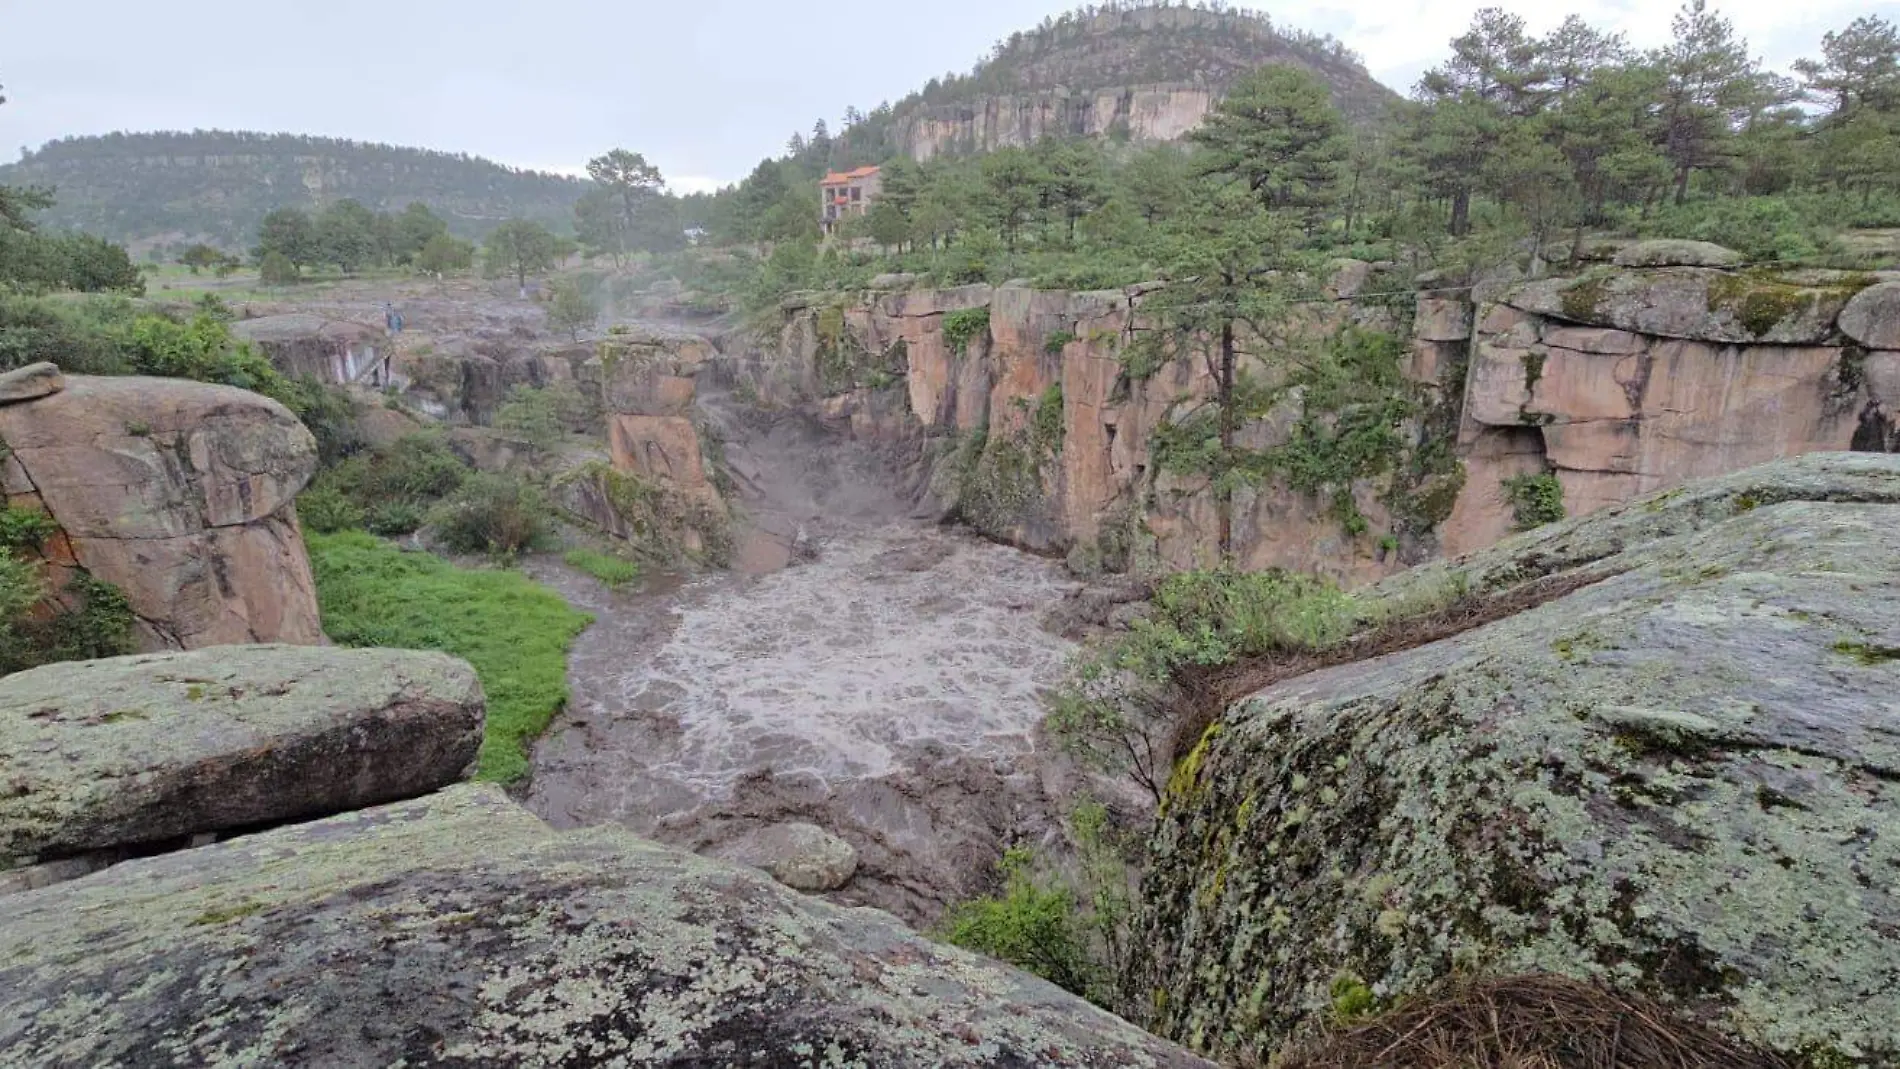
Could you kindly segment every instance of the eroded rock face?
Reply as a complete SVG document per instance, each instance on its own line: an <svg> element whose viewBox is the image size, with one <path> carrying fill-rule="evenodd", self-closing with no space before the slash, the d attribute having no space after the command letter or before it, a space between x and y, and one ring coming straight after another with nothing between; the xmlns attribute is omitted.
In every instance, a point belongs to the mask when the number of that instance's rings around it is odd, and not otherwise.
<svg viewBox="0 0 1900 1069"><path fill-rule="evenodd" d="M1502 485L1514 476L1554 472L1569 515L1580 515L1691 479L1720 475L1780 457L1819 451L1887 447L1900 389L1884 354L1869 354L1845 336L1852 318L1845 310L1878 302L1857 293L1867 280L1850 276L1761 276L1697 267L1592 272L1575 279L1548 279L1512 287L1478 309L1469 356L1458 445L1468 473L1465 489L1440 533L1443 551L1452 556L1488 546L1508 533L1516 522ZM1638 245L1625 255L1646 262L1667 257Z"/></svg>
<svg viewBox="0 0 1900 1069"><path fill-rule="evenodd" d="M385 342L382 332L362 324L305 313L294 313L238 320L231 324L232 335L257 345L277 369L288 375L339 385L359 384L379 388L393 384L392 356L396 347L393 341Z"/></svg>
<svg viewBox="0 0 1900 1069"><path fill-rule="evenodd" d="M1564 597L1449 640L1281 683L1236 706L1180 767L1155 841L1130 995L1157 1007L1160 1030L1209 1052L1264 1054L1330 1013L1334 979L1351 974L1384 999L1419 991L1452 972L1557 972L1660 995L1747 1038L1787 1052L1833 1051L1883 1064L1900 1054L1900 898L1889 874L1900 861L1900 749L1894 745L1900 603L1900 461L1882 456L1814 455L1606 510L1374 588L1367 596L1405 598L1458 572L1472 590L1498 591L1547 573L1600 579Z"/></svg>
<svg viewBox="0 0 1900 1069"><path fill-rule="evenodd" d="M0 437L12 454L5 467L8 503L48 511L62 530L52 567L78 566L125 591L135 615L138 641L144 649L188 649L228 643L261 642L322 643L323 639L312 580L292 501L315 472L316 448L311 433L277 402L236 388L163 378L72 376L61 390L27 402L0 405Z"/></svg>
<svg viewBox="0 0 1900 1069"><path fill-rule="evenodd" d="M1041 552L1071 554L1084 569L1141 563L1179 568L1206 563L1218 542L1218 514L1207 477L1161 471L1152 450L1155 433L1217 391L1201 359L1172 360L1143 378L1128 374L1125 358L1151 284L1097 292L1044 291L1014 284L793 300L778 337L731 371L754 393L773 404L813 406L829 423L863 439L916 443L937 472L932 485L939 499L955 502L959 517L994 538ZM1368 520L1368 532L1347 531L1332 502L1272 480L1237 494L1233 517L1236 560L1244 567L1317 571L1353 584L1369 581L1401 568L1400 555L1380 546L1379 534L1396 526L1382 482L1353 488L1354 505ZM1242 430L1243 445L1264 450L1289 441L1301 412L1291 398ZM1347 262L1336 265L1335 293L1377 284L1370 264ZM1440 323L1445 334L1469 333L1469 312L1446 304ZM954 336L958 319L973 313L988 315L986 325L962 339ZM1286 368L1259 364L1248 369L1270 380Z"/></svg>
<svg viewBox="0 0 1900 1069"><path fill-rule="evenodd" d="M124 865L76 882L12 897L0 925L0 1060L12 1064L95 1064L146 1059L206 1065L535 1064L723 1065L1200 1067L1207 1064L1037 979L919 938L879 911L840 908L800 896L757 874L642 841L614 828L557 835L492 787L456 787L434 796Z"/></svg>
<svg viewBox="0 0 1900 1069"><path fill-rule="evenodd" d="M441 653L278 646L241 646L55 664L0 679L0 818L0 869L98 851L157 844L183 837L321 816L422 794L462 779L470 772L482 739L485 706L480 685L468 664Z"/></svg>

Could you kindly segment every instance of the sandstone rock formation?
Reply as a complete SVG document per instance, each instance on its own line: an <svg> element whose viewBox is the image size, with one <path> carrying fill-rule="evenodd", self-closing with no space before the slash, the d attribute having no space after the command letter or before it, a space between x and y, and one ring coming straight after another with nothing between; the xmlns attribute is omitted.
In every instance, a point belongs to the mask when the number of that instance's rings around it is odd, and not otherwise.
<svg viewBox="0 0 1900 1069"><path fill-rule="evenodd" d="M1471 559L1434 565L1369 589L1363 598L1411 600L1428 588L1510 594L1545 576L1571 592L1452 639L1279 683L1232 708L1176 771L1154 846L1129 996L1156 1008L1160 1030L1206 1052L1264 1059L1281 1041L1327 1018L1341 976L1385 1001L1420 991L1449 974L1559 973L1656 995L1775 1050L1889 1062L1900 1055L1900 903L1891 873L1900 826L1892 694L1900 655L1900 458L1819 453L1660 494L1511 539Z"/></svg>
<svg viewBox="0 0 1900 1069"><path fill-rule="evenodd" d="M277 369L288 375L336 385L360 384L378 389L393 384L391 359L395 345L385 342L381 332L358 323L329 319L309 313L293 313L238 320L231 324L232 335L257 345Z"/></svg>
<svg viewBox="0 0 1900 1069"><path fill-rule="evenodd" d="M1045 137L1084 137L1106 139L1113 135L1144 142L1177 142L1200 124L1218 101L1218 94L1208 86L1153 84L1071 94L1065 90L987 97L967 105L922 109L904 124L898 138L906 153L920 162L955 152L986 152L1009 146L1027 146Z"/></svg>
<svg viewBox="0 0 1900 1069"><path fill-rule="evenodd" d="M779 887L763 876L642 841L616 828L557 835L492 787L456 787L433 796L127 864L83 880L11 897L0 919L0 1063L87 1066L140 1060L208 1065L566 1064L941 1067L960 1066L1199 1067L1207 1064L1039 980L918 937L878 911L834 907Z"/></svg>
<svg viewBox="0 0 1900 1069"><path fill-rule="evenodd" d="M697 380L716 354L710 342L698 335L653 329L619 328L589 349L589 355L575 366L574 379L584 392L597 398L605 419L610 465L590 461L555 480L560 502L574 515L657 556L685 556L702 562L723 563L730 553L730 512L715 480L720 476L701 428Z"/></svg>
<svg viewBox="0 0 1900 1069"><path fill-rule="evenodd" d="M1900 347L1900 284L1842 272L1728 270L1736 254L1698 242L1635 242L1617 253L1623 266L1596 266L1578 275L1474 287L1428 276L1418 281L1402 372L1413 387L1391 394L1404 415L1374 473L1328 488L1296 490L1280 469L1235 493L1235 561L1245 568L1283 567L1361 585L1433 556L1462 554L1492 544L1522 524L1514 487L1521 476L1553 476L1568 515L1580 515L1668 486L1810 451L1900 449ZM1218 514L1208 478L1163 464L1155 442L1216 392L1200 359L1175 359L1135 374L1129 361L1151 285L1088 294L978 285L792 297L774 336L729 339L723 372L770 404L805 406L849 434L915 448L939 498L987 535L1043 552L1066 553L1081 568L1208 564L1217 553ZM1316 337L1346 322L1391 332L1406 330L1390 294L1404 286L1391 267L1344 261L1324 290L1339 304L1298 321ZM1238 444L1264 456L1345 418L1350 410L1307 411L1296 388L1240 429ZM1244 369L1267 389L1286 382L1290 365L1263 344Z"/></svg>
<svg viewBox="0 0 1900 1069"><path fill-rule="evenodd" d="M1851 299L1872 308L1878 298L1856 297L1869 280L1858 276L1776 277L1688 266L1646 270L1600 269L1575 278L1542 280L1511 287L1478 308L1467 357L1440 355L1422 376L1464 394L1457 442L1467 470L1466 489L1441 532L1443 552L1454 555L1487 546L1511 530L1515 521L1503 484L1513 476L1555 472L1569 514L1579 515L1693 478L1713 476L1783 456L1851 447L1887 450L1892 411L1900 398L1887 367L1900 358L1868 353L1842 335L1854 317L1843 314ZM1465 366L1462 384L1444 377Z"/></svg>
<svg viewBox="0 0 1900 1069"><path fill-rule="evenodd" d="M457 781L470 773L482 738L484 701L470 666L440 653L278 646L239 646L48 665L0 679L0 845L0 870L96 852L150 847L187 837L321 816L419 795Z"/></svg>
<svg viewBox="0 0 1900 1069"><path fill-rule="evenodd" d="M1087 137L1126 142L1175 141L1194 129L1239 76L1267 64L1286 64L1307 70L1326 84L1348 118L1366 118L1392 97L1353 56L1330 41L1288 31L1259 15L1175 6L1145 5L1068 14L1001 43L969 83L934 86L899 103L890 117L895 143L917 160L955 152L986 152L1048 138Z"/></svg>
<svg viewBox="0 0 1900 1069"><path fill-rule="evenodd" d="M9 453L0 469L8 505L46 511L61 530L44 547L56 589L78 568L124 591L137 618L137 639L142 649L177 649L257 641L311 644L323 642L313 584L292 501L314 473L317 451L311 434L280 404L244 390L175 379L73 376L56 392L0 407L0 437Z"/></svg>
<svg viewBox="0 0 1900 1069"><path fill-rule="evenodd" d="M808 404L857 437L917 443L936 470L935 488L986 534L1039 551L1077 554L1084 565L1100 560L1123 567L1136 557L1180 568L1207 562L1213 550L1217 516L1206 478L1160 471L1152 451L1156 431L1214 393L1215 384L1200 360L1176 360L1141 378L1130 374L1125 359L1149 285L1081 294L979 285L948 289L866 294L854 299L811 298L788 300L779 334L756 348L729 341L733 373L754 393L773 404ZM1369 581L1400 567L1399 555L1343 529L1331 502L1272 483L1239 492L1235 520L1236 557L1247 568L1281 567L1322 572L1353 582ZM1245 444L1263 450L1289 441L1300 411L1291 398L1245 431ZM1401 523L1377 488L1367 487L1354 497L1374 530L1387 531ZM1365 286L1369 264L1346 264L1333 284L1350 289ZM988 316L981 328L959 342L945 328L972 313Z"/></svg>

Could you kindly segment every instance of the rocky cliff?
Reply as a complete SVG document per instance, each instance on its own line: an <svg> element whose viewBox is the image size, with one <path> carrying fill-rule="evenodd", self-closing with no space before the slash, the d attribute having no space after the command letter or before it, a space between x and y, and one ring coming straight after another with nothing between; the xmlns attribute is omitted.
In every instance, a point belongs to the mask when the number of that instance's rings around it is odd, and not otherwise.
<svg viewBox="0 0 1900 1069"><path fill-rule="evenodd" d="M71 591L76 576L87 575L121 589L135 619L137 644L144 650L183 649L240 642L322 643L323 639L312 578L292 500L314 474L317 447L309 431L283 406L249 391L170 378L64 376L45 363L0 377L0 439L7 453L0 471L8 506L46 513L55 528L38 550L55 591Z"/></svg>
<svg viewBox="0 0 1900 1069"><path fill-rule="evenodd" d="M1648 243L1625 252L1623 264L1596 268L1579 276L1508 285L1473 304L1461 295L1422 297L1413 374L1437 389L1463 392L1457 447L1469 473L1467 490L1443 528L1444 551L1454 555L1486 546L1511 530L1514 515L1502 487L1514 475L1553 473L1570 514L1581 515L1692 478L1717 475L1778 457L1823 450L1891 450L1893 413L1900 402L1900 352L1891 348L1900 329L1899 285L1870 276L1815 271L1778 273L1709 266L1733 255L1680 243Z"/></svg>
<svg viewBox="0 0 1900 1069"><path fill-rule="evenodd" d="M1144 85L1118 87L1087 93L1062 91L982 97L965 104L920 109L901 123L896 134L903 151L920 162L941 155L986 152L1009 146L1025 146L1044 138L1080 137L1155 142L1177 141L1198 126L1218 101L1218 91L1204 85Z"/></svg>
<svg viewBox="0 0 1900 1069"><path fill-rule="evenodd" d="M1089 137L1142 141L1175 141L1195 127L1237 78L1265 64L1292 64L1310 70L1328 85L1341 109L1354 119L1370 115L1397 96L1374 80L1357 58L1336 41L1275 25L1268 17L1242 11L1211 11L1183 6L1149 6L1066 14L1002 41L971 75L935 83L895 107L890 118L890 146L920 160L946 153L983 152L1049 137Z"/></svg>
<svg viewBox="0 0 1900 1069"><path fill-rule="evenodd" d="M1389 266L1342 263L1325 291L1333 300L1300 321L1310 344L1344 327L1392 338L1395 382L1384 395L1325 401L1275 345L1258 346L1243 367L1275 400L1241 428L1240 445L1265 458L1267 476L1235 494L1234 557L1246 569L1277 567L1327 574L1354 586L1414 563L1485 547L1522 525L1591 512L1666 486L1808 451L1892 448L1900 382L1900 284L1841 272L1766 273L1705 264L1734 254L1676 243L1646 243L1578 276L1464 287L1429 278L1413 298L1411 280ZM917 444L943 501L989 535L1043 552L1070 554L1078 565L1195 567L1216 557L1216 506L1207 478L1166 454L1216 389L1199 359L1146 362L1136 344L1149 285L1087 294L1009 286L907 291L898 277L889 291L788 299L776 329L762 339L728 341L728 372L766 402L807 405L858 436ZM1542 511L1525 508L1523 476L1548 484ZM1349 443L1351 427L1378 432Z"/></svg>
<svg viewBox="0 0 1900 1069"><path fill-rule="evenodd" d="M1250 1063L1331 1018L1425 993L1446 977L1559 973L1657 997L1744 1038L1824 1065L1891 1064L1900 1054L1900 959L1894 939L1900 908L1891 876L1900 829L1892 700L1900 622L1900 459L1859 454L1813 454L1621 504L1372 586L1359 597L1398 606L1444 590L1531 607L1449 639L1279 683L1234 706L1175 770L1154 842L1128 997L1153 1008L1157 1029L1201 1051Z"/></svg>

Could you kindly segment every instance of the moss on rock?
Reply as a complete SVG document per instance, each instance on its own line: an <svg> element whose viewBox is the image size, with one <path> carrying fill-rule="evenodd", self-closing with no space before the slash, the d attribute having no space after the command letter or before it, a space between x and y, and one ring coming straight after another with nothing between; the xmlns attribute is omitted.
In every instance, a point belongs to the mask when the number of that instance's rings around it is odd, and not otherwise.
<svg viewBox="0 0 1900 1069"><path fill-rule="evenodd" d="M1888 698L1900 667L1882 657L1843 656L1900 631L1900 602L1889 579L1900 567L1900 507L1850 500L1878 484L1900 488L1900 462L1812 458L1753 512L1700 511L1710 492L1694 487L1656 514L1677 519L1641 532L1632 516L1557 525L1543 546L1614 536L1617 548L1594 559L1604 581L1448 641L1283 682L1232 709L1197 761L1194 791L1168 808L1154 843L1129 1000L1160 1007L1157 1029L1209 1054L1259 1060L1331 1016L1337 976L1360 976L1378 999L1415 995L1452 974L1562 973L1660 997L1785 1053L1825 1048L1881 1062L1900 1056L1900 884L1900 746L1892 739ZM1499 561L1535 552L1528 536L1475 564L1488 577ZM1846 500L1799 500L1819 483Z"/></svg>
<svg viewBox="0 0 1900 1069"><path fill-rule="evenodd" d="M885 914L806 899L756 873L642 841L617 828L558 835L491 787L458 787L430 797L116 867L91 879L12 897L0 926L0 1061L10 1065L161 1063L203 1065L710 1065L810 1067L1064 1066L1205 1068L1207 1064L1033 977L922 939Z"/></svg>

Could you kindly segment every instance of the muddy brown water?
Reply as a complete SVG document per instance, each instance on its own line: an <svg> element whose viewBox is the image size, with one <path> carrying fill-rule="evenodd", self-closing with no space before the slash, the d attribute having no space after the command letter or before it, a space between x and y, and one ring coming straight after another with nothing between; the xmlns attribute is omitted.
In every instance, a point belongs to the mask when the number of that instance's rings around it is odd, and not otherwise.
<svg viewBox="0 0 1900 1069"><path fill-rule="evenodd" d="M569 655L570 705L536 749L528 805L558 827L618 823L662 841L709 853L764 825L792 820L814 823L851 843L860 854L859 874L836 898L890 909L914 923L928 922L947 904L983 888L1005 844L1054 840L1068 782L1035 730L1073 645L1042 628L1041 616L1076 587L1059 565L938 524L894 488L900 480L875 449L835 437L799 415L749 412L714 394L706 403L724 439L743 514L742 571L695 576L651 576L639 591L615 592L549 558L530 563L532 572L596 618Z"/></svg>

